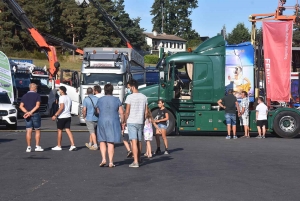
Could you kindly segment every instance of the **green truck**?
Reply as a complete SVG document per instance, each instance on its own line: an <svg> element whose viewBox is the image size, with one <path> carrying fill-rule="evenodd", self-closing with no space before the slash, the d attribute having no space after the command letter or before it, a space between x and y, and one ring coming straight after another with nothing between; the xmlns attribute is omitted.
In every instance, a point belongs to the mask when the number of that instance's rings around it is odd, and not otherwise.
<svg viewBox="0 0 300 201"><path fill-rule="evenodd" d="M194 51L177 53L161 59L157 67L159 70L159 84L148 86L139 90L142 93L148 97L148 105L155 117L158 110L157 103L157 99L163 99L169 114L169 118L167 134L176 133L187 131L205 132L220 131L226 131L226 125L224 111L218 107L217 101L224 96L226 91L225 78L226 45L222 36L215 36L199 45ZM269 132L276 134L281 137L288 138L296 137L300 131L300 111L296 109L283 107L270 110L268 114ZM253 100L250 107L250 132L257 131L255 117L255 108ZM178 72L185 72L189 77L188 82L183 82L178 75ZM239 126L237 130L241 129Z"/></svg>

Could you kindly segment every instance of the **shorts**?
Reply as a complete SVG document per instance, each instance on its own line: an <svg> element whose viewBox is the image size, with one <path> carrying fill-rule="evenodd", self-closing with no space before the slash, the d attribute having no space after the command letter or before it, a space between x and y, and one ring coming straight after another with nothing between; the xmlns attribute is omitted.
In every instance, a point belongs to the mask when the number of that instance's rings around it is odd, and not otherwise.
<svg viewBox="0 0 300 201"><path fill-rule="evenodd" d="M157 126L161 129L167 130L167 125L161 124L157 124Z"/></svg>
<svg viewBox="0 0 300 201"><path fill-rule="evenodd" d="M123 136L123 141L129 141L129 137L128 133L124 133Z"/></svg>
<svg viewBox="0 0 300 201"><path fill-rule="evenodd" d="M266 130L268 127L268 121L266 120L257 120L256 123L257 127L261 127L265 126Z"/></svg>
<svg viewBox="0 0 300 201"><path fill-rule="evenodd" d="M88 130L90 134L94 134L93 133L95 134L96 132L97 122L93 121L86 121L86 125Z"/></svg>
<svg viewBox="0 0 300 201"><path fill-rule="evenodd" d="M240 119L240 123L241 127L242 125L247 126L249 126L249 116L241 116Z"/></svg>
<svg viewBox="0 0 300 201"><path fill-rule="evenodd" d="M127 124L128 130L129 140L135 140L142 141L142 140L143 124L139 124L129 123Z"/></svg>
<svg viewBox="0 0 300 201"><path fill-rule="evenodd" d="M67 117L69 118L58 118L57 121L57 129L61 130L66 129L70 129L71 119L71 117Z"/></svg>
<svg viewBox="0 0 300 201"><path fill-rule="evenodd" d="M34 113L32 116L25 119L26 129L32 129L39 130L41 126L41 117L39 113Z"/></svg>
<svg viewBox="0 0 300 201"><path fill-rule="evenodd" d="M229 113L225 113L226 124L229 125L231 125L235 126L236 124L236 114Z"/></svg>

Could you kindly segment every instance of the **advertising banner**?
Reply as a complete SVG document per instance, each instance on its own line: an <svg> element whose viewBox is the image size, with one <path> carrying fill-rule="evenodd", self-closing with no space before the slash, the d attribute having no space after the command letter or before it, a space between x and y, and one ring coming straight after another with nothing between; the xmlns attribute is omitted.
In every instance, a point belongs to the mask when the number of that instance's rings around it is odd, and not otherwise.
<svg viewBox="0 0 300 201"><path fill-rule="evenodd" d="M290 92L291 82L290 78L291 66L292 41L293 21L282 21L280 22L263 22L263 38L264 56L264 60L267 98L273 101L278 101L289 102L290 98Z"/></svg>
<svg viewBox="0 0 300 201"><path fill-rule="evenodd" d="M241 99L241 91L247 91L250 102L254 102L254 95L255 97L254 90L254 48L250 42L240 43L242 44L232 45L226 45L226 60L225 73L225 77L226 93L230 89L234 89L234 95L239 99Z"/></svg>
<svg viewBox="0 0 300 201"><path fill-rule="evenodd" d="M12 79L11 72L10 63L7 57L4 53L0 51L0 91L3 92L7 92L9 97L12 103L14 101L14 97Z"/></svg>

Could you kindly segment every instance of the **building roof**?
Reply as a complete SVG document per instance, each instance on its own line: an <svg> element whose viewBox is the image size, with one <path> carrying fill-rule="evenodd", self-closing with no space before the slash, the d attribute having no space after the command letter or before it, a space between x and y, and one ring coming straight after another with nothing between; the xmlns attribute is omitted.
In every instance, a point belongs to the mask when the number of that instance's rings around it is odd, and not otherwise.
<svg viewBox="0 0 300 201"><path fill-rule="evenodd" d="M160 34L157 33L157 34L155 37L153 33L144 32L145 35L150 38L160 40L167 40L178 41L187 42L187 40L186 40L174 35Z"/></svg>

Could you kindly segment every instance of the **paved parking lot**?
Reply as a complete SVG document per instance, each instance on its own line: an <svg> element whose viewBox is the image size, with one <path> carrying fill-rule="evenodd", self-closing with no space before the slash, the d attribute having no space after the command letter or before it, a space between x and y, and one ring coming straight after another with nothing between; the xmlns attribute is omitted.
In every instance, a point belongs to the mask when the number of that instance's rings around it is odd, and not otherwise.
<svg viewBox="0 0 300 201"><path fill-rule="evenodd" d="M300 194L298 187L300 179L299 168L300 164L299 147L299 138L293 139L283 139L270 136L266 139L257 139L253 138L247 139L225 140L225 134L210 136L206 134L198 136L168 136L170 147L170 155L159 155L149 159L145 158L140 168L131 168L127 167L133 160L125 158L126 150L122 144L116 144L115 153L115 168L102 167L98 166L101 160L99 152L88 150L84 145L88 138L88 132L74 132L75 143L79 150L72 152L68 152L69 144L67 134L63 135L63 151L51 151L51 147L56 146L56 132L42 132L41 145L45 148L44 152L25 153L26 145L24 132L1 131L0 136L0 200L7 201L12 200L16 201L37 200L112 200L162 200L166 201L221 200L231 201L236 200L299 200ZM42 122L48 122L44 127L55 129L54 124L50 125L51 121L45 120Z"/></svg>

